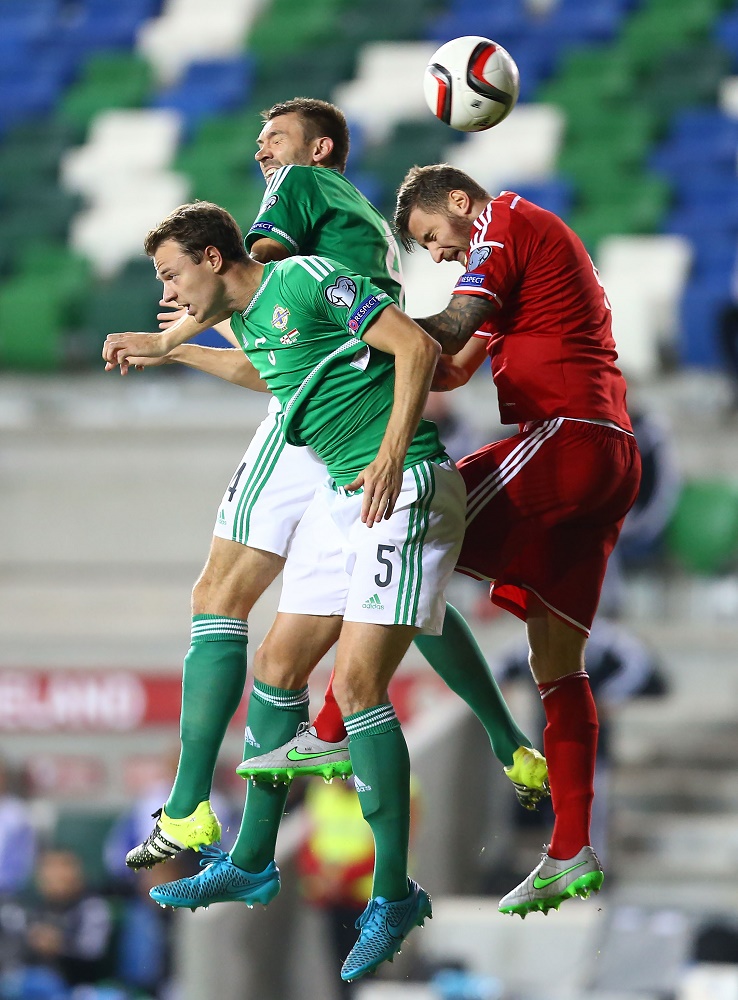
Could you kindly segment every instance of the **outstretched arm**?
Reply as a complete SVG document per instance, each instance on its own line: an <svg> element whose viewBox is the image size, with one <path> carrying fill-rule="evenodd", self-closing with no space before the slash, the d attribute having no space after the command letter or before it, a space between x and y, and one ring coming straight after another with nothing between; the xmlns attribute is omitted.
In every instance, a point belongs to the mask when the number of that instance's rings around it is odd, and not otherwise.
<svg viewBox="0 0 738 1000"><path fill-rule="evenodd" d="M445 310L433 316L418 319L414 321L430 334L440 344L445 354L454 355L460 351L476 331L480 329L486 321L492 318L497 310L496 304L488 299L479 295L465 294L453 295Z"/></svg>
<svg viewBox="0 0 738 1000"><path fill-rule="evenodd" d="M229 318L231 313L224 313L210 318L205 323L198 322L189 315L185 315L175 323L159 333L128 332L107 335L103 348L102 355L106 363L106 371L120 364L122 373L127 370L130 357L139 357L162 358L174 348L184 343L213 325Z"/></svg>
<svg viewBox="0 0 738 1000"><path fill-rule="evenodd" d="M211 348L196 344L185 344L177 346L164 358L128 357L126 371L129 366L141 370L146 368L178 363L255 391L264 392L270 391L266 383L260 377L257 371L240 348ZM115 369L115 365L108 363L105 370ZM126 373L121 365L121 374Z"/></svg>

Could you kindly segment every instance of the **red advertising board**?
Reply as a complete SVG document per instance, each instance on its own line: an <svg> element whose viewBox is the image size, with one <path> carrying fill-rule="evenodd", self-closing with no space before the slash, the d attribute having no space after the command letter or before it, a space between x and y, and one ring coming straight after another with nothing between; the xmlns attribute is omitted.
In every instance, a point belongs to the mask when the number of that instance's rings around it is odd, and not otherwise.
<svg viewBox="0 0 738 1000"><path fill-rule="evenodd" d="M177 674L115 669L85 670L64 670L10 669L0 669L0 733L40 732L134 732L145 727L178 726L181 700L181 679ZM405 722L448 690L428 668L420 670L402 669L391 685L390 693L399 718ZM245 697L232 722L241 727L245 721L247 701ZM319 687L311 692L314 705L319 706L323 690Z"/></svg>

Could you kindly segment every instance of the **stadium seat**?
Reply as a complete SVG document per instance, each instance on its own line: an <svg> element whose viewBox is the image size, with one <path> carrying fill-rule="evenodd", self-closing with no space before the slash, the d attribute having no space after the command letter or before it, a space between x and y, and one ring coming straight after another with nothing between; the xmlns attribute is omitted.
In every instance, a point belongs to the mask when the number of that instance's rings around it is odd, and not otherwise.
<svg viewBox="0 0 738 1000"><path fill-rule="evenodd" d="M719 370L723 364L717 340L717 331L719 316L731 297L731 285L729 276L710 275L704 278L692 280L685 289L679 309L679 359L683 365Z"/></svg>
<svg viewBox="0 0 738 1000"><path fill-rule="evenodd" d="M44 294L40 296L38 276L10 279L0 286L0 367L16 370L39 372L52 371L58 368L62 360L63 303L48 287L44 287ZM29 337L29 327L32 321L33 334Z"/></svg>
<svg viewBox="0 0 738 1000"><path fill-rule="evenodd" d="M89 6L78 9L77 16L65 24L63 44L80 58L101 49L109 50L114 49L129 50L135 42L140 26L146 22L150 7L136 3L120 5L114 4Z"/></svg>
<svg viewBox="0 0 738 1000"><path fill-rule="evenodd" d="M345 30L340 17L347 6L340 0L314 0L307 6L300 0L275 0L264 8L249 34L248 49L261 60L275 69L281 69L283 78L299 79L299 73L293 70L288 74L284 73L284 58L289 55L291 61L293 56L309 57L314 52L318 63L320 50L340 40L344 50L339 59L355 51L357 46L346 44ZM312 95L312 91L303 88L302 93ZM364 41L371 41L372 35L366 35ZM291 96L295 96L294 88Z"/></svg>
<svg viewBox="0 0 738 1000"><path fill-rule="evenodd" d="M503 188L516 189L517 184L536 183L550 179L554 173L564 132L565 120L563 113L556 106L543 104L520 105L512 115L492 130L472 134L462 143L449 147L445 159L474 177L493 195Z"/></svg>
<svg viewBox="0 0 738 1000"><path fill-rule="evenodd" d="M242 55L230 59L196 62L190 64L182 79L174 86L158 93L150 103L153 108L170 108L180 113L183 123L184 135L189 134L199 123L215 113L236 109L244 104L248 98L253 76L253 61Z"/></svg>
<svg viewBox="0 0 738 1000"><path fill-rule="evenodd" d="M348 117L359 122L364 130L369 143L386 141L395 124L404 119L426 119L428 114L422 87L423 72L434 49L433 43L424 42L406 43L379 43L364 46L360 54L356 78L335 88L332 98Z"/></svg>
<svg viewBox="0 0 738 1000"><path fill-rule="evenodd" d="M471 34L476 34L494 39L511 49L528 35L532 18L526 10L526 5L515 0L503 0L491 6L483 5L474 0L455 0L445 10L431 19L426 28L425 37L439 45L455 37Z"/></svg>
<svg viewBox="0 0 738 1000"><path fill-rule="evenodd" d="M244 38L260 7L258 0L219 0L218 5L204 5L198 0L171 0L162 16L144 22L139 30L136 43L136 51L147 60L161 85L170 86L179 80L192 61L237 57L243 49Z"/></svg>
<svg viewBox="0 0 738 1000"><path fill-rule="evenodd" d="M398 123L386 143L379 144L369 149L361 159L361 168L377 180L380 190L377 206L386 216L391 217L394 213L396 192L409 168L416 164L429 164L443 162L448 139L448 128L429 115L426 121L402 121Z"/></svg>
<svg viewBox="0 0 738 1000"><path fill-rule="evenodd" d="M319 99L330 100L334 89L339 82L352 79L356 70L357 51L341 42L332 41L309 50L295 52L290 56L291 72L285 75L281 59L267 58L262 51L255 51L256 67L254 83L249 98L253 111L258 112L276 103L296 97L295 79L300 81L300 93Z"/></svg>
<svg viewBox="0 0 738 1000"><path fill-rule="evenodd" d="M613 330L623 368L630 377L653 377L659 373L664 349L674 354L678 324L678 309L691 264L692 248L688 240L678 236L655 235L651 236L613 236L605 238L598 244L596 262L613 311Z"/></svg>
<svg viewBox="0 0 738 1000"><path fill-rule="evenodd" d="M441 955L446 961L454 961L475 974L499 977L511 992L533 997L551 995L551 982L555 983L557 997L572 996L589 980L598 955L600 914L598 906L561 908L554 921L500 921L496 902L483 898L463 898L445 897L434 903L434 919L426 925L426 931L418 940L426 959ZM525 959L532 954L538 956L535 962Z"/></svg>
<svg viewBox="0 0 738 1000"><path fill-rule="evenodd" d="M538 205L543 208L553 212L565 220L569 217L572 207L573 193L571 184L559 177L553 177L547 180L536 183L519 183L515 185L515 191L522 197Z"/></svg>
<svg viewBox="0 0 738 1000"><path fill-rule="evenodd" d="M702 479L686 481L666 533L667 550L689 571L709 575L713 575L734 565L738 550L738 482L720 479Z"/></svg>
<svg viewBox="0 0 738 1000"><path fill-rule="evenodd" d="M144 104L150 92L152 77L150 67L146 61L131 53L115 53L94 54L85 61L81 78L67 90L60 101L59 118L84 130L96 114L114 108L136 108Z"/></svg>
<svg viewBox="0 0 738 1000"><path fill-rule="evenodd" d="M141 187L130 186L118 189L122 200L100 204L81 213L73 219L70 229L70 244L75 250L89 259L99 277L109 278L118 272L127 261L141 253L143 238L147 231L158 224L167 214L188 198L190 181L178 175L170 175L175 180L169 186L159 177L156 189L151 180L144 178Z"/></svg>
<svg viewBox="0 0 738 1000"><path fill-rule="evenodd" d="M132 172L151 173L166 169L174 157L181 129L181 118L177 112L165 108L157 109L114 110L104 112L95 118L90 128L86 144L68 151L62 158L60 172L63 184L69 190L85 193L98 191L102 188L110 186L112 178L130 177Z"/></svg>

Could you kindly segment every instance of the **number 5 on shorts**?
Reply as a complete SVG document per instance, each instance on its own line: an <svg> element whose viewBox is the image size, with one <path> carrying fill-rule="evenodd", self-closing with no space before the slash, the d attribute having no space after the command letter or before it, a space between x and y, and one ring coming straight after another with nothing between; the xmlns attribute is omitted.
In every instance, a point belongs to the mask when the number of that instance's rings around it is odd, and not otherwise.
<svg viewBox="0 0 738 1000"><path fill-rule="evenodd" d="M381 544L377 548L377 561L386 569L386 574L383 579L380 573L374 576L374 580L377 586L381 588L388 586L392 580L393 565L387 555L395 551L397 546Z"/></svg>

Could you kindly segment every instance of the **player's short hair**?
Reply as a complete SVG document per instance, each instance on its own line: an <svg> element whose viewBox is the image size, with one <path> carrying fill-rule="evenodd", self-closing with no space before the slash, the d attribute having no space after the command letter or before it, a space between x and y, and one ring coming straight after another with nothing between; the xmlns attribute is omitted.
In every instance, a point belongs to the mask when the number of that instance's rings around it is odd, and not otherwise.
<svg viewBox="0 0 738 1000"><path fill-rule="evenodd" d="M490 200L490 195L471 176L449 164L434 164L426 166L413 166L406 175L397 193L396 206L394 217L394 227L406 249L411 253L414 248L414 241L409 231L409 220L411 212L416 208L429 212L446 212L448 208L448 194L453 190L462 190L473 200Z"/></svg>
<svg viewBox="0 0 738 1000"><path fill-rule="evenodd" d="M148 233L144 241L144 248L147 255L153 257L159 247L168 240L175 240L195 263L200 263L208 246L216 247L226 261L247 262L248 256L241 231L235 219L222 207L208 201L197 201L180 206L169 214L159 225Z"/></svg>
<svg viewBox="0 0 738 1000"><path fill-rule="evenodd" d="M322 100L304 97L297 97L274 105L261 113L262 121L266 123L276 117L287 114L296 114L301 121L307 142L326 136L333 140L333 149L331 154L325 161L326 165L344 173L349 152L350 138L348 126L343 112L333 104Z"/></svg>

